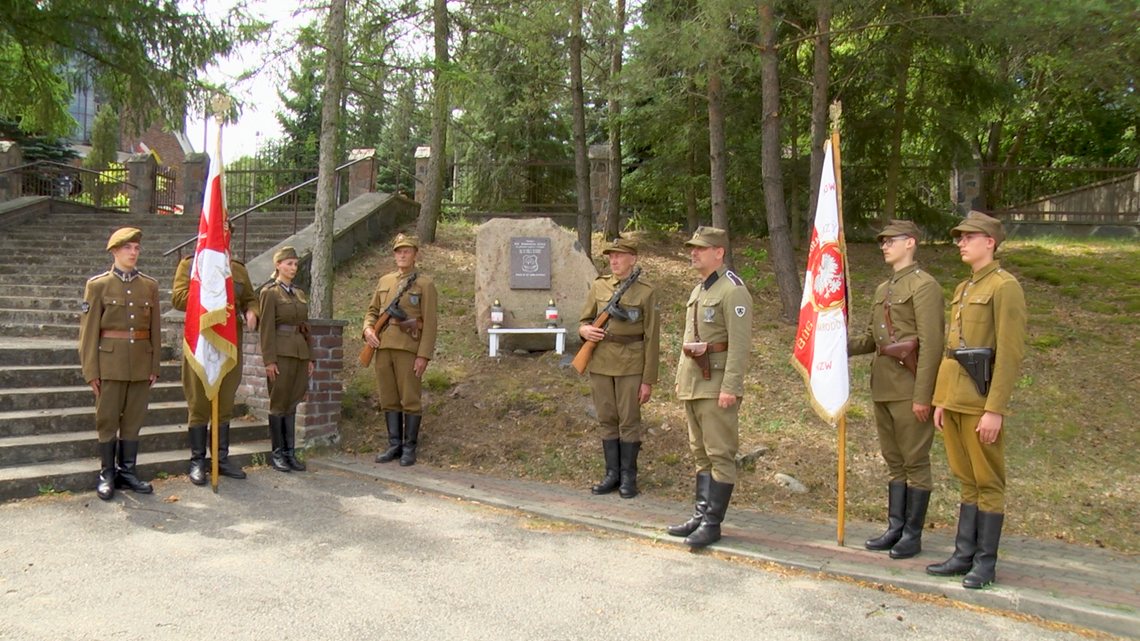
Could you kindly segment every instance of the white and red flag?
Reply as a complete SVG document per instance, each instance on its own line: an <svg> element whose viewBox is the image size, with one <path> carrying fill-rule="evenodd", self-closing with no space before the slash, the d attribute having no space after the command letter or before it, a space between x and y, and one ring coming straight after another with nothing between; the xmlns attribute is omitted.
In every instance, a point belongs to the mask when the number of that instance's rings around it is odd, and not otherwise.
<svg viewBox="0 0 1140 641"><path fill-rule="evenodd" d="M216 152L210 164L199 228L198 239L192 264L187 306L183 349L188 363L203 383L207 398L215 399L223 377L236 365L238 342L234 295L229 249L228 215L225 200L224 169L221 152L221 132L219 128Z"/></svg>
<svg viewBox="0 0 1140 641"><path fill-rule="evenodd" d="M817 207L811 240L798 328L793 354L793 364L805 378L813 407L824 420L833 426L844 412L849 400L849 383L847 337L848 294L845 245L840 212L840 197L833 151L833 140L827 140Z"/></svg>

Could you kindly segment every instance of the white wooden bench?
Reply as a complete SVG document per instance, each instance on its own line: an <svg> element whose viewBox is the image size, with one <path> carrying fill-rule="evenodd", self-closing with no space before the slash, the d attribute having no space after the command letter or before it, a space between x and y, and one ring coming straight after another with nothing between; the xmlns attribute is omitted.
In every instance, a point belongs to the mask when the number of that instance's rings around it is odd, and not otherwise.
<svg viewBox="0 0 1140 641"><path fill-rule="evenodd" d="M555 350L557 354L563 354L565 349L566 328L562 327L553 328L547 327L533 327L529 328L488 328L489 347L489 356L494 357L498 355L500 335L509 334L551 334L555 335Z"/></svg>

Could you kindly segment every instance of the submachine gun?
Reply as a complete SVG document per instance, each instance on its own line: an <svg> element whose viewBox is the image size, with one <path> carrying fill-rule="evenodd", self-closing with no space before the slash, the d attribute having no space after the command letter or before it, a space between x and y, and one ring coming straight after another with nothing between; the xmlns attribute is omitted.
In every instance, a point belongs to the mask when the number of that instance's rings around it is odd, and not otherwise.
<svg viewBox="0 0 1140 641"><path fill-rule="evenodd" d="M418 277L419 273L415 271L398 289L390 302L373 326L374 331L378 336L388 323L393 319L399 323L408 320L407 312L398 306L402 297ZM366 343L358 356L359 362L365 366L369 366L374 355L375 349Z"/></svg>
<svg viewBox="0 0 1140 641"><path fill-rule="evenodd" d="M638 279L642 272L642 268L638 267L633 270L630 276L614 293L607 305L592 323L593 327L603 327L611 317L623 321L630 321L630 315L619 304L622 297ZM583 373L586 369L598 344L597 342L585 341L571 364L578 373Z"/></svg>

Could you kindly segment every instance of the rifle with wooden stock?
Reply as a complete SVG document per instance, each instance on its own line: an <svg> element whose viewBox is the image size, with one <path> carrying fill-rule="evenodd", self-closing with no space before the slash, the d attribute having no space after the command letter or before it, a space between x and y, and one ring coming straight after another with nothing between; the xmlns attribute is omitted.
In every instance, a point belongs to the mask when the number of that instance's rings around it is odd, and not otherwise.
<svg viewBox="0 0 1140 641"><path fill-rule="evenodd" d="M393 298L377 320L373 328L378 337L380 333L391 320L402 321L407 320L407 312L398 307L400 300L404 294L408 290L418 277L418 272L414 272L397 290ZM366 367L370 365L375 349L366 342L358 357L359 362Z"/></svg>
<svg viewBox="0 0 1140 641"><path fill-rule="evenodd" d="M591 326L600 328L606 324L612 316L621 320L629 320L629 315L619 306L620 300L625 293L637 280L643 271L638 267L633 270L630 276L615 292L606 306L593 322ZM571 364L578 373L583 373L586 369L598 344L592 341L585 341Z"/></svg>

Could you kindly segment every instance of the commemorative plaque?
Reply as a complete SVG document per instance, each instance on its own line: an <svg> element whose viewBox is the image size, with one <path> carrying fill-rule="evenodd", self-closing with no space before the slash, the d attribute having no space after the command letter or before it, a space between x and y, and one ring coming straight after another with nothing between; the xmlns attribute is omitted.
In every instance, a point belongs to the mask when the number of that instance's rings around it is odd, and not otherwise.
<svg viewBox="0 0 1140 641"><path fill-rule="evenodd" d="M510 237L510 289L543 290L551 289L551 239L547 237Z"/></svg>

